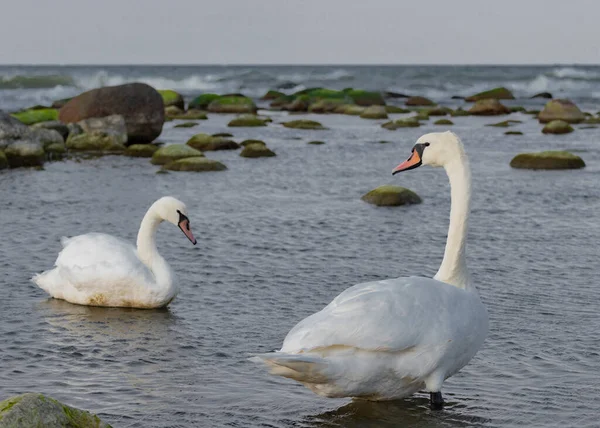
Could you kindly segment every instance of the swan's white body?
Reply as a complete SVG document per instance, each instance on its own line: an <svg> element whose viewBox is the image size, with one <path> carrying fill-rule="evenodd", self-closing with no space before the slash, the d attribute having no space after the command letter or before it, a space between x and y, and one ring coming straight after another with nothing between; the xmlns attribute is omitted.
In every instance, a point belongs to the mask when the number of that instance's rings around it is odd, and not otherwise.
<svg viewBox="0 0 600 428"><path fill-rule="evenodd" d="M61 242L64 248L59 254L55 264L55 268L37 275L32 278L35 283L53 297L77 304L97 306L148 308L156 308L165 306L173 300L178 291L173 274L168 264L157 251L155 241L155 231L164 219L177 225L177 213L182 213L185 218L185 205L174 198L164 197L155 202L149 209L143 219L138 233L137 249L128 242L107 234L90 233L69 238L62 238ZM189 231L190 240L196 243Z"/></svg>
<svg viewBox="0 0 600 428"><path fill-rule="evenodd" d="M443 262L435 278L408 277L358 284L344 291L322 310L304 319L289 332L280 351L260 355L255 358L266 363L272 373L293 379L302 383L317 394L328 397L353 397L374 400L400 399L421 390L439 393L443 382L467 364L483 344L488 332L488 317L487 312L470 280L465 261L465 246L470 196L470 171L461 141L452 132L424 135L418 140L432 142L423 155L422 163L445 167L452 186L452 201L449 233Z"/></svg>

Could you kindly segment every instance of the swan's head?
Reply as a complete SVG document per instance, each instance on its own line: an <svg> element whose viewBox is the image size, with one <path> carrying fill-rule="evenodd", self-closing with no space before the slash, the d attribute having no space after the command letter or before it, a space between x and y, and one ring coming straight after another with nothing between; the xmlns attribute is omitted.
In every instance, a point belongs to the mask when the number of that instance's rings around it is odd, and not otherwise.
<svg viewBox="0 0 600 428"><path fill-rule="evenodd" d="M179 227L188 239L195 245L197 241L194 237L190 227L190 222L187 216L187 209L184 203L175 198L166 196L161 198L154 203L152 207L153 209L161 219L169 222Z"/></svg>
<svg viewBox="0 0 600 428"><path fill-rule="evenodd" d="M445 166L450 162L463 156L464 152L462 144L457 135L450 131L445 132L429 133L420 137L412 149L412 153L410 157L395 168L392 172L393 175L399 172L413 169L423 165L428 165L436 167L441 167Z"/></svg>

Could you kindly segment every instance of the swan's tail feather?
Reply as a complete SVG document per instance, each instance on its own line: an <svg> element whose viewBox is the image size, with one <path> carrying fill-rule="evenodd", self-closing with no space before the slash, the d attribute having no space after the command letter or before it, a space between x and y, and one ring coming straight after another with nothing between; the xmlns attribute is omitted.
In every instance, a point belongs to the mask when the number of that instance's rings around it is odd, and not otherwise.
<svg viewBox="0 0 600 428"><path fill-rule="evenodd" d="M60 276L56 268L49 270L45 271L39 274L34 275L31 279L38 287L45 291L49 294L54 297L61 298L56 296L56 285L60 283Z"/></svg>
<svg viewBox="0 0 600 428"><path fill-rule="evenodd" d="M318 356L305 354L290 354L278 352L261 354L251 358L251 361L265 363L270 370L271 374L287 377L302 383L319 384L323 384L328 383L329 379L327 372L329 367L327 361Z"/></svg>

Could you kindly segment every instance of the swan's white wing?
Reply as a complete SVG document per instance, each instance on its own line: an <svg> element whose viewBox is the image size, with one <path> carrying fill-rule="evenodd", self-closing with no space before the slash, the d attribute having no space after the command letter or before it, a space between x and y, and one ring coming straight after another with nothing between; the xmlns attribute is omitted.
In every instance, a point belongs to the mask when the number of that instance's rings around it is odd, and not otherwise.
<svg viewBox="0 0 600 428"><path fill-rule="evenodd" d="M351 347L365 350L400 351L419 345L439 345L452 339L456 329L461 327L461 320L468 320L469 300L465 298L465 291L433 279L417 277L408 277L358 284L344 291L322 310L308 317L296 325L288 334L280 351L295 353L332 347Z"/></svg>
<svg viewBox="0 0 600 428"><path fill-rule="evenodd" d="M137 283L144 282L153 283L153 276L149 269L139 260L135 247L126 241L106 234L96 233L89 233L69 238L63 238L61 241L64 247L59 254L55 264L60 271L61 275L67 278L72 286L78 289L89 287L97 288L103 284L116 284L131 278L136 279Z"/></svg>

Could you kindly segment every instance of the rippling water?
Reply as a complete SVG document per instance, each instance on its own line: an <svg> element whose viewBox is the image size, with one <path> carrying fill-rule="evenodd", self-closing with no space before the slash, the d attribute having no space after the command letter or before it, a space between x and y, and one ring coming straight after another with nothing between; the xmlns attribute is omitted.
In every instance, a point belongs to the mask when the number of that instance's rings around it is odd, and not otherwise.
<svg viewBox="0 0 600 428"><path fill-rule="evenodd" d="M524 137L503 136L504 129L483 127L495 118L452 118L470 156L473 172L473 202L468 245L469 267L490 314L490 337L469 365L445 383L444 393L449 405L443 412L430 412L424 393L399 402L375 403L320 398L295 382L271 376L247 359L250 355L279 348L287 331L301 319L323 307L342 290L356 283L405 275L434 275L442 259L449 212L449 187L444 171L426 168L391 177L391 168L406 158L417 136L439 128L432 125L389 132L375 122L347 116L318 116L329 131L296 131L273 124L264 129L234 129L235 138L262 138L278 153L275 159L243 159L235 152L207 153L228 165L227 172L157 175L147 160L116 157L49 163L44 171L18 170L0 172L3 217L0 223L0 395L4 397L26 391L39 391L96 413L116 427L270 426L329 427L597 426L600 348L598 329L600 322L597 276L600 234L600 147L600 130L581 130L566 136L543 136L532 117L516 114L511 117L523 120ZM168 193L188 203L192 227L200 243L193 248L177 228L165 223L158 232L159 249L180 278L181 293L167 310L136 310L83 307L49 299L28 280L32 274L51 267L60 248L59 237L99 230L134 241L139 223L149 204ZM566 148L577 151L589 165L584 170L544 172L513 170L507 165L514 154L522 151ZM424 197L421 205L378 209L360 201L361 194L386 182L407 186ZM195 129L173 129L173 122L166 124L163 141L182 142L195 132L223 132L230 117L214 115ZM305 144L314 138L328 142L323 147Z"/></svg>

